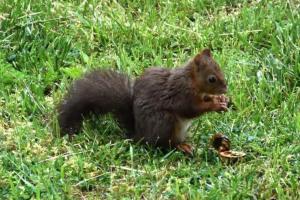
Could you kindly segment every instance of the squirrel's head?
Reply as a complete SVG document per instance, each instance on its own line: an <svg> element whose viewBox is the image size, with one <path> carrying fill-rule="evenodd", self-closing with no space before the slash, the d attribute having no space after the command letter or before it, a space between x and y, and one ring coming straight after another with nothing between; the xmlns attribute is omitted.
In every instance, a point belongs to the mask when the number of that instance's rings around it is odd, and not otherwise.
<svg viewBox="0 0 300 200"><path fill-rule="evenodd" d="M203 51L198 54L191 60L190 64L192 67L192 75L195 86L200 93L215 94L225 94L227 91L227 85L225 80L224 75L219 66L213 58L211 53L209 49L204 49Z"/></svg>

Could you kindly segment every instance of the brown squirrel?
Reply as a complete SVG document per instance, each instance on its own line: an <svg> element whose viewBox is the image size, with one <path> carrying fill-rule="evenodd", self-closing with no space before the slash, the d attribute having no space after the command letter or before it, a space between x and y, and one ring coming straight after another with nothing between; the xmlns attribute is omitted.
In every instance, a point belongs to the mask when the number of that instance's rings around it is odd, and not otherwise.
<svg viewBox="0 0 300 200"><path fill-rule="evenodd" d="M62 134L74 134L79 131L84 117L91 113L102 115L110 112L115 116L120 126L126 130L126 136L131 139L152 145L165 148L174 147L188 154L192 154L192 146L184 142L187 136L187 130L192 119L205 113L214 111L218 112L227 110L228 103L229 99L223 95L227 92L227 85L225 81L224 76L219 66L213 58L209 49L205 49L181 67L172 69L160 68L149 68L140 77L133 81L126 75L110 70L95 70L88 73L81 79L74 81L68 93L59 106L59 114L58 119Z"/></svg>

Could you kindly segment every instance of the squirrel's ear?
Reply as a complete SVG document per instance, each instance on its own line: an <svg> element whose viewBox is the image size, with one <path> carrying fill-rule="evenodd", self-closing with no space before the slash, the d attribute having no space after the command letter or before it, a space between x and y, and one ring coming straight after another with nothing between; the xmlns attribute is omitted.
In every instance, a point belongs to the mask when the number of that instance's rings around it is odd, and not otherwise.
<svg viewBox="0 0 300 200"><path fill-rule="evenodd" d="M199 64L202 63L204 61L205 63L205 61L208 57L212 57L212 55L210 49L204 49L204 50L195 56L194 60L197 65L201 65Z"/></svg>

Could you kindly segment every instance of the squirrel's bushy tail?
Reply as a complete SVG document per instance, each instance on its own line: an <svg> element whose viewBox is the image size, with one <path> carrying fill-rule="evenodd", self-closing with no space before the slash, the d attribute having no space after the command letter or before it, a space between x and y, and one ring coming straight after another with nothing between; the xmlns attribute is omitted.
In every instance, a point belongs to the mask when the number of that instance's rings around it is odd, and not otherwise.
<svg viewBox="0 0 300 200"><path fill-rule="evenodd" d="M90 72L80 79L75 81L71 86L70 90L61 103L58 108L59 113L58 116L58 120L62 135L67 134L73 134L79 131L82 125L82 121L84 117L91 113L94 113L98 115L102 115L108 113L113 113L120 125L126 130L126 134L132 134L134 130L134 119L132 107L133 102L132 97L131 81L128 76L120 73L109 70L95 70Z"/></svg>

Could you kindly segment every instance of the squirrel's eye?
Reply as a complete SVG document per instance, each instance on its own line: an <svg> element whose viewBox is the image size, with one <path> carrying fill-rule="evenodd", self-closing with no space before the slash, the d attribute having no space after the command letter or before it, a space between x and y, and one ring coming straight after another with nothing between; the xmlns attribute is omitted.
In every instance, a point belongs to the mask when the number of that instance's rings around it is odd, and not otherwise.
<svg viewBox="0 0 300 200"><path fill-rule="evenodd" d="M216 78L214 75L210 75L208 78L209 83L215 83L217 79Z"/></svg>

